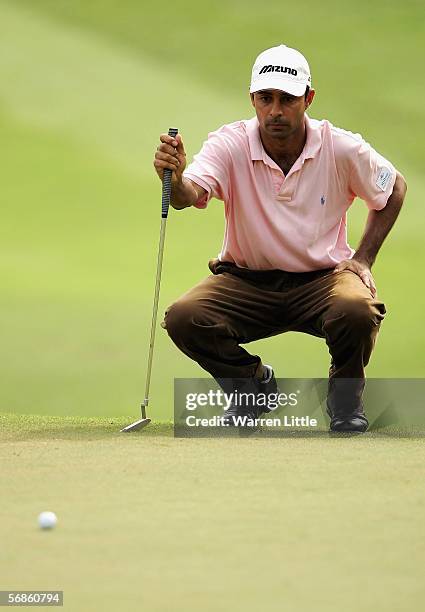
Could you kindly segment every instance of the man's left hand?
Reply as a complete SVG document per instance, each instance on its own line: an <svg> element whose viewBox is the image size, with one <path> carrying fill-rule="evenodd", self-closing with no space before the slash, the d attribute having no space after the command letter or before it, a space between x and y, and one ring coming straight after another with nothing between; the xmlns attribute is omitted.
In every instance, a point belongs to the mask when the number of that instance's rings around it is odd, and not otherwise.
<svg viewBox="0 0 425 612"><path fill-rule="evenodd" d="M353 272L359 276L364 284L368 287L371 292L373 298L375 297L377 292L376 287L371 271L369 267L366 263L357 260L353 258L354 259L345 260L341 261L334 269L334 273L343 271L344 270L349 270Z"/></svg>

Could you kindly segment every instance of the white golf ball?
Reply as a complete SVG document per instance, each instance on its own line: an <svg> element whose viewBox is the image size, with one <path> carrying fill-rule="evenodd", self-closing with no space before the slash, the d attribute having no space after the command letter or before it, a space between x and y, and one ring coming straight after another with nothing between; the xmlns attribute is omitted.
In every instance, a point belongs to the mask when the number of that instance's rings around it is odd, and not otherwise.
<svg viewBox="0 0 425 612"><path fill-rule="evenodd" d="M56 526L57 522L57 518L54 512L49 511L45 511L39 514L38 521L39 527L42 529L52 529Z"/></svg>

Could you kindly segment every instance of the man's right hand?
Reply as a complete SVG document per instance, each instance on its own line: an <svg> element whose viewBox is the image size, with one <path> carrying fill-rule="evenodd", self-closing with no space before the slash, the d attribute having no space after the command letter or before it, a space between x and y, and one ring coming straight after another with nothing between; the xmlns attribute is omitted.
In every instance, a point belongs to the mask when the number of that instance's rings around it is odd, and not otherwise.
<svg viewBox="0 0 425 612"><path fill-rule="evenodd" d="M180 133L174 138L166 134L161 134L160 139L161 142L157 149L153 163L156 171L162 182L163 178L163 173L165 168L172 169L172 176L171 181L174 185L182 183L182 175L186 165L186 155Z"/></svg>

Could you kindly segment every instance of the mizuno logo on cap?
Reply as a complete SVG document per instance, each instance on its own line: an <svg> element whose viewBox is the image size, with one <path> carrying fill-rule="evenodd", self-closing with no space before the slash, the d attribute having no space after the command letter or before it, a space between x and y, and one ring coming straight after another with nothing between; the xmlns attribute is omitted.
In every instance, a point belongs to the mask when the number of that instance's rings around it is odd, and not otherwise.
<svg viewBox="0 0 425 612"><path fill-rule="evenodd" d="M262 74L268 72L278 72L290 74L294 76L297 76L297 70L286 66L281 66L265 65L267 66L263 66L259 72L259 74Z"/></svg>

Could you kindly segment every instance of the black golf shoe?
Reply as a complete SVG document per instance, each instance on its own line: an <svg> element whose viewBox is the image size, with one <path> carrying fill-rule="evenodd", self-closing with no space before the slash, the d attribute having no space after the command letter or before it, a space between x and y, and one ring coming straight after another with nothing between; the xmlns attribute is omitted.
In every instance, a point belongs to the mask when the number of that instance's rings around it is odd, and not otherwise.
<svg viewBox="0 0 425 612"><path fill-rule="evenodd" d="M347 408L344 410L331 410L328 402L327 412L330 418L330 432L351 433L363 433L367 430L369 423L364 413L362 404L355 409L347 410Z"/></svg>
<svg viewBox="0 0 425 612"><path fill-rule="evenodd" d="M330 378L329 381L327 403L327 412L330 418L330 431L341 433L364 433L367 429L369 424L364 412L364 408L362 398L365 382L364 378Z"/></svg>
<svg viewBox="0 0 425 612"><path fill-rule="evenodd" d="M332 417L330 424L330 432L351 433L362 433L366 432L369 424L367 419L364 414L360 414L349 417Z"/></svg>
<svg viewBox="0 0 425 612"><path fill-rule="evenodd" d="M229 427L244 427L253 430L258 429L258 425L256 421L260 418L262 414L268 413L276 407L275 402L279 392L272 367L265 365L265 374L263 379L232 379L231 385L233 392L238 391L238 400L242 397L242 401L234 401L226 411L223 418L223 425ZM225 384L220 383L226 392L228 392L229 386L229 382Z"/></svg>

